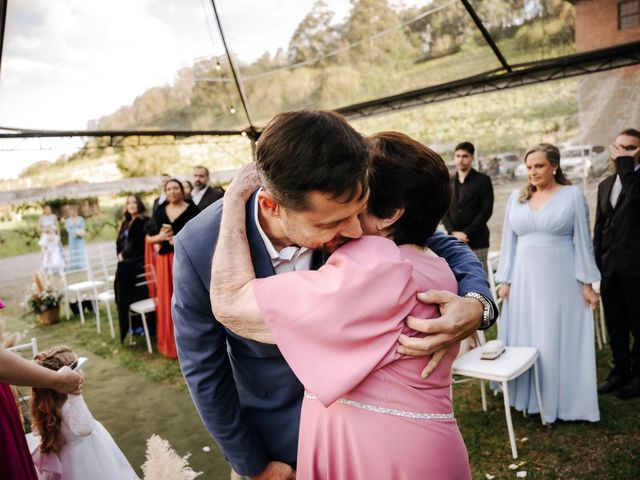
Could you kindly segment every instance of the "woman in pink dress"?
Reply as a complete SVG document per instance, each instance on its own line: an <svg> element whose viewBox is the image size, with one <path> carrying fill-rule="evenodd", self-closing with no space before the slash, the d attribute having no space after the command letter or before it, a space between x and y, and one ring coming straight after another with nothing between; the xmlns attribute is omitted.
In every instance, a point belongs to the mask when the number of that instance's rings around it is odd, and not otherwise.
<svg viewBox="0 0 640 480"><path fill-rule="evenodd" d="M425 251L425 245L450 203L449 173L439 155L401 133L387 132L372 137L373 160L368 211L360 216L365 237L339 247L319 270L284 273L256 281L243 229L245 191L240 181L227 192L221 228L212 268L211 300L216 318L239 335L263 342L276 343L290 366L305 387L298 448L297 479L471 479L466 449L454 418L450 397L451 367L459 345L450 347L436 369L424 381L420 376L425 360L396 354L399 335L417 335L403 323L408 315L431 319L440 316L434 306L418 303L416 293L432 289L457 292L457 282L445 261Z"/></svg>

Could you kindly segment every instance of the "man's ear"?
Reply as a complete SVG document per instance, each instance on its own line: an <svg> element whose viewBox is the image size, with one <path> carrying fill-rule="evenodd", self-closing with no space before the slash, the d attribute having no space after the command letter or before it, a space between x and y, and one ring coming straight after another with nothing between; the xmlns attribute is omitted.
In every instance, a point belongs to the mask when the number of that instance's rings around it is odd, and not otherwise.
<svg viewBox="0 0 640 480"><path fill-rule="evenodd" d="M258 194L258 202L263 213L271 217L276 218L280 218L280 207L278 203L274 198L271 193L262 189Z"/></svg>
<svg viewBox="0 0 640 480"><path fill-rule="evenodd" d="M405 211L404 207L397 209L391 217L383 219L380 219L377 223L377 227L379 231L384 230L390 227L398 220L402 217Z"/></svg>

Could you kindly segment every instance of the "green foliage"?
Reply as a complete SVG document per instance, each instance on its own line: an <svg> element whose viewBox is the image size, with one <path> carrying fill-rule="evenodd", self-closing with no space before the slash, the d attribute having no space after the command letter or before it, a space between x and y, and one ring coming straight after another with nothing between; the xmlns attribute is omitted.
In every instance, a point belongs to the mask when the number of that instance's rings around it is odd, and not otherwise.
<svg viewBox="0 0 640 480"><path fill-rule="evenodd" d="M148 145L150 146L125 148L117 162L117 165L124 175L129 177L158 175L164 171L167 165L174 165L178 163L180 159L180 155L178 149L175 145Z"/></svg>

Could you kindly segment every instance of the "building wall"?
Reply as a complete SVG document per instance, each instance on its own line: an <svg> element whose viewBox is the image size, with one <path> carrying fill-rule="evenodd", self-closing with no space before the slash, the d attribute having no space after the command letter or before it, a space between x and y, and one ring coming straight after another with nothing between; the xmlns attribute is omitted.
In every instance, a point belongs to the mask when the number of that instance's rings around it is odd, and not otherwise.
<svg viewBox="0 0 640 480"><path fill-rule="evenodd" d="M626 30L618 31L618 0L575 0L576 51L581 52L604 48L616 45L640 40L640 27Z"/></svg>

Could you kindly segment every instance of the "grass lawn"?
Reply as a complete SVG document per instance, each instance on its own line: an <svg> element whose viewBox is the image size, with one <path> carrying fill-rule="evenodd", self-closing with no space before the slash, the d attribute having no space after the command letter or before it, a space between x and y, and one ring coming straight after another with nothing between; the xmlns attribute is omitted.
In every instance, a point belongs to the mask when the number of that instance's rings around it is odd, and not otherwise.
<svg viewBox="0 0 640 480"><path fill-rule="evenodd" d="M156 353L148 355L142 337L133 348L111 339L105 327L101 336L96 333L94 317L89 313L85 327L76 319L49 326L38 326L32 316L18 318L19 289L4 286L1 294L9 306L2 315L10 331L23 331L27 337L36 336L41 349L60 343L70 344L78 352L91 358L84 372L87 379L85 396L94 416L108 428L133 465L137 468L144 462L144 441L154 432L169 440L179 454L193 453L190 461L195 470L206 472L203 478L227 478L228 469L222 456L202 425L185 387L177 362L165 359ZM469 453L474 479L487 479L486 474L494 475L496 479L516 478L516 471L523 470L533 479L637 479L639 470L637 460L640 456L640 398L624 401L610 395L600 397L602 421L595 424L584 422L558 422L550 426L542 426L538 415L526 417L512 410L520 458L514 461L511 457L501 395L488 395L488 412L482 411L478 381L454 385L454 402L455 412ZM606 348L597 354L599 378L603 378L609 371L610 353ZM518 470L509 469L512 464L519 465ZM202 451L205 446L212 448L210 452Z"/></svg>

